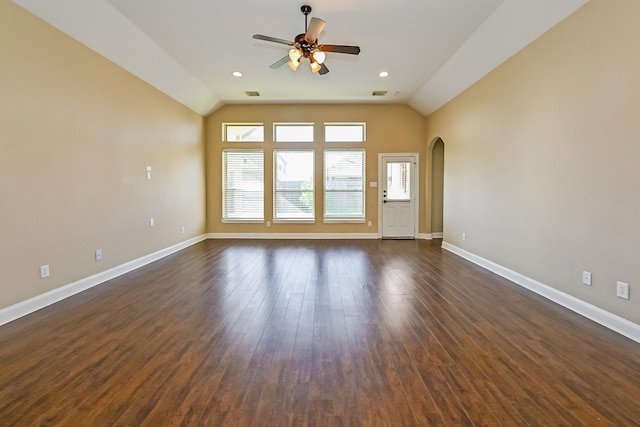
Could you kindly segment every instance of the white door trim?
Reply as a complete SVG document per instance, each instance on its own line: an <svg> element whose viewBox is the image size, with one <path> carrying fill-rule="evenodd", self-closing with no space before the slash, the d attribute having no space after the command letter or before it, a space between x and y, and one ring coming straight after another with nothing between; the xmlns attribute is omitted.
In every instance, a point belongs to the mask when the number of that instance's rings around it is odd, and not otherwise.
<svg viewBox="0 0 640 427"><path fill-rule="evenodd" d="M418 239L419 221L419 184L420 180L419 175L419 153L379 153L378 156L378 238L382 240L383 230L382 214L383 202L383 195L382 197L383 184L382 180L384 175L383 166L383 158L388 157L412 157L415 164L415 173L414 182L415 194L414 213L414 238Z"/></svg>

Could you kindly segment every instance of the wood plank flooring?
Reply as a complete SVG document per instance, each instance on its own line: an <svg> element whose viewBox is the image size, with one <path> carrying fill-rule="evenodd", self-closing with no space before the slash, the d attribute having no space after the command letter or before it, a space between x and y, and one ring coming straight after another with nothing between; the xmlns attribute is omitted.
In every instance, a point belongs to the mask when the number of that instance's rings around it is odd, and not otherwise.
<svg viewBox="0 0 640 427"><path fill-rule="evenodd" d="M462 426L466 425L525 426L640 426L640 345L440 249L440 241L256 241L208 240L0 328L0 426L208 426Z"/></svg>

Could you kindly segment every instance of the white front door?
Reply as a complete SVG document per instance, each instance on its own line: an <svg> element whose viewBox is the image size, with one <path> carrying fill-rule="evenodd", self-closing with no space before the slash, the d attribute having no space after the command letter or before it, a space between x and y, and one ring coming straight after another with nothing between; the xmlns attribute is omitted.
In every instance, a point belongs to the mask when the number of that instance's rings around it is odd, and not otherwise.
<svg viewBox="0 0 640 427"><path fill-rule="evenodd" d="M412 239L416 237L416 206L417 208L416 197L417 154L385 154L380 157L380 175L381 198L382 238L395 238Z"/></svg>

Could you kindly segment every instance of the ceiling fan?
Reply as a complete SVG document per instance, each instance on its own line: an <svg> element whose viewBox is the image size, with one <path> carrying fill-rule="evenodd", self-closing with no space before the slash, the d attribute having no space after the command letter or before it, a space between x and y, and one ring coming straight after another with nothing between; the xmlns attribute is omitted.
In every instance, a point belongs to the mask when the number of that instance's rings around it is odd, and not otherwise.
<svg viewBox="0 0 640 427"><path fill-rule="evenodd" d="M287 63L292 70L296 71L300 64L302 58L308 59L311 67L312 72L322 75L327 74L329 70L324 63L325 57L325 52L339 53L357 55L360 53L360 46L355 46L318 44L318 37L327 22L314 17L308 24L308 16L313 9L307 5L302 5L301 10L305 17L305 33L297 35L293 41L257 34L252 35L254 39L273 42L292 46L288 55L275 62L269 68L276 69Z"/></svg>

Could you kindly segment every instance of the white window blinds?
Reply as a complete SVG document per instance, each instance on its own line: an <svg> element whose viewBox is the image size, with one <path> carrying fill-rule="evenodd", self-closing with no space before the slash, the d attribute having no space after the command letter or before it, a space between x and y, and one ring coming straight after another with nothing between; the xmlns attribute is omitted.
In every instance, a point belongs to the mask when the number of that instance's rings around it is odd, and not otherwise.
<svg viewBox="0 0 640 427"><path fill-rule="evenodd" d="M260 150L224 150L223 155L223 220L264 220L264 152Z"/></svg>

